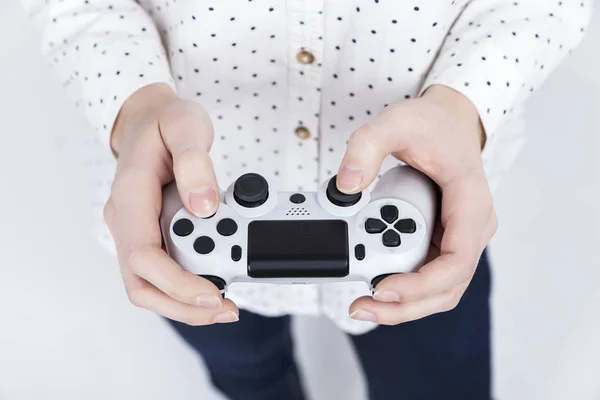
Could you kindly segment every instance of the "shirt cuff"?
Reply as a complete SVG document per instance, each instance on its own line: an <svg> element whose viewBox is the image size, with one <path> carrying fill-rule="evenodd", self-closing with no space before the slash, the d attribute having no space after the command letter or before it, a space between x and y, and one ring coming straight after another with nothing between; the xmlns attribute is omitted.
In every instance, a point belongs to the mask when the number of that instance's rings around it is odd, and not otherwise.
<svg viewBox="0 0 600 400"><path fill-rule="evenodd" d="M524 79L514 65L514 60L508 60L501 52L494 48L486 48L484 53L471 55L467 58L461 57L461 62L457 63L451 54L441 55L442 59L438 60L426 79L419 94L420 96L431 86L437 84L449 87L459 92L468 98L477 109L485 131L487 139L486 147L492 141L494 134L503 122L513 111L513 107L524 85Z"/></svg>
<svg viewBox="0 0 600 400"><path fill-rule="evenodd" d="M118 57L95 67L98 72L96 76L79 77L81 98L76 104L84 109L88 120L97 133L104 146L110 150L110 139L112 130L121 109L126 100L137 90L154 83L163 83L169 85L173 90L177 91L168 63L161 47L148 44L151 48L136 48L138 54L130 54L124 49ZM131 58L124 63L122 58ZM110 51L120 51L115 48Z"/></svg>

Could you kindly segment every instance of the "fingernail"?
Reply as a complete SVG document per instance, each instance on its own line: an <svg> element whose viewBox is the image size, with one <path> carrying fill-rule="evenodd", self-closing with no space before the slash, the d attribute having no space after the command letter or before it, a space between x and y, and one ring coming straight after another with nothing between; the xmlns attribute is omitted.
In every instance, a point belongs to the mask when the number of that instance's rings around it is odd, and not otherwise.
<svg viewBox="0 0 600 400"><path fill-rule="evenodd" d="M213 320L213 323L228 323L237 322L239 319L238 315L236 314L232 311L228 311L223 313L222 313L215 316Z"/></svg>
<svg viewBox="0 0 600 400"><path fill-rule="evenodd" d="M398 294L394 292L390 291L381 290L377 290L373 295L373 299L377 301L386 302L398 302L400 298Z"/></svg>
<svg viewBox="0 0 600 400"><path fill-rule="evenodd" d="M196 190L192 190L189 197L190 203L191 208L195 215L201 217L205 217L211 215L216 207L217 199L217 195L214 189L210 186L205 186Z"/></svg>
<svg viewBox="0 0 600 400"><path fill-rule="evenodd" d="M216 296L210 295L200 295L196 297L196 305L199 306L209 308L219 308L223 305L221 299Z"/></svg>
<svg viewBox="0 0 600 400"><path fill-rule="evenodd" d="M344 190L351 191L357 189L360 185L363 179L363 172L360 167L348 165L344 165L340 170L337 176L336 181L337 185L340 190Z"/></svg>
<svg viewBox="0 0 600 400"><path fill-rule="evenodd" d="M350 314L350 318L357 320L364 321L375 322L375 315L369 312L359 309L356 310Z"/></svg>

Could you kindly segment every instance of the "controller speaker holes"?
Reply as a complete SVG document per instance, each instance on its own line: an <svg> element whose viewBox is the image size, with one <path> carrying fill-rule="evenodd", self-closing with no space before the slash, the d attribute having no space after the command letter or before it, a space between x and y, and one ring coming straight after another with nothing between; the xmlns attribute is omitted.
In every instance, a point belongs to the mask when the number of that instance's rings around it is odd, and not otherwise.
<svg viewBox="0 0 600 400"><path fill-rule="evenodd" d="M310 213L306 208L302 207L292 207L287 211L285 215L288 216L308 216L311 214Z"/></svg>

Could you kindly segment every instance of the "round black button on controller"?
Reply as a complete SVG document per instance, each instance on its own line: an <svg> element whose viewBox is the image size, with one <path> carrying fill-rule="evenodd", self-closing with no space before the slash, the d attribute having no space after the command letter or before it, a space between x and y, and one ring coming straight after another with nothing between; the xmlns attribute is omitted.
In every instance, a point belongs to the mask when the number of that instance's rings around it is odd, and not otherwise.
<svg viewBox="0 0 600 400"><path fill-rule="evenodd" d="M194 228L194 225L189 219L183 218L174 223L173 227L173 231L177 236L184 237L189 235L193 232Z"/></svg>
<svg viewBox="0 0 600 400"><path fill-rule="evenodd" d="M295 204L299 204L303 203L306 199L305 196L299 193L296 193L290 196L290 201Z"/></svg>
<svg viewBox="0 0 600 400"><path fill-rule="evenodd" d="M234 184L234 198L238 204L244 207L251 208L257 207L265 203L269 194L268 184L265 178L258 174L254 173L248 173L239 177Z"/></svg>
<svg viewBox="0 0 600 400"><path fill-rule="evenodd" d="M201 236L196 239L193 246L195 251L200 254L204 254L202 255L208 254L213 251L215 247L215 243L210 237L206 236Z"/></svg>
<svg viewBox="0 0 600 400"><path fill-rule="evenodd" d="M362 191L354 194L346 194L340 191L337 187L336 181L337 175L334 175L330 180L327 187L326 193L328 198L334 205L342 207L348 207L356 204L360 200L362 196Z"/></svg>
<svg viewBox="0 0 600 400"><path fill-rule="evenodd" d="M216 229L219 234L225 236L230 236L236 233L237 229L238 228L236 223L233 219L227 218L225 218L218 222Z"/></svg>

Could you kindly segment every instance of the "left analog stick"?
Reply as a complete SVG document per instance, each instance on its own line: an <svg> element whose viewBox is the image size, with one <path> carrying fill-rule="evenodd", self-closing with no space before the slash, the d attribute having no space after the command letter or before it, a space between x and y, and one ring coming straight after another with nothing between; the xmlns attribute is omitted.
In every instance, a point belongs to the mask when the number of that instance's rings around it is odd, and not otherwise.
<svg viewBox="0 0 600 400"><path fill-rule="evenodd" d="M243 207L252 208L257 207L265 203L269 195L269 190L268 183L265 178L258 174L254 173L248 173L241 176L235 181L233 194L235 201Z"/></svg>
<svg viewBox="0 0 600 400"><path fill-rule="evenodd" d="M337 174L330 179L326 191L327 197L331 203L337 206L342 207L347 207L352 206L359 202L362 196L362 191L354 194L347 194L340 191L337 187Z"/></svg>

